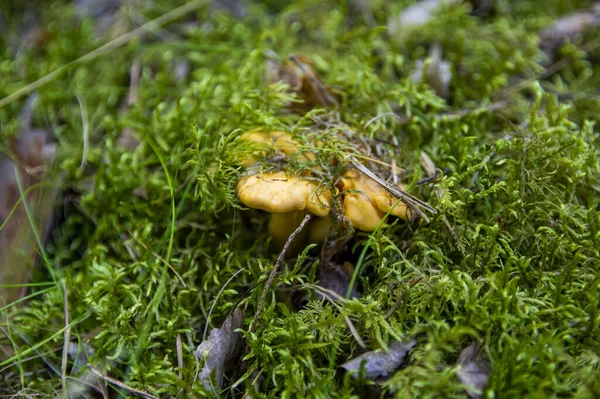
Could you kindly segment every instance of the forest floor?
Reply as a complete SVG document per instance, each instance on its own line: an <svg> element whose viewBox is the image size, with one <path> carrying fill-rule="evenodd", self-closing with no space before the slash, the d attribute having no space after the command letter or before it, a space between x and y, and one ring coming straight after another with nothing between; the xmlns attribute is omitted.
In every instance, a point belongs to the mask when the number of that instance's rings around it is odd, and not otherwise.
<svg viewBox="0 0 600 399"><path fill-rule="evenodd" d="M5 397L131 397L316 398L385 397L592 398L600 396L600 138L596 124L600 116L600 4L588 1L428 0L417 2L299 0L292 2L265 1L64 0L36 2L36 7L11 0L0 5L0 315L0 396Z"/></svg>

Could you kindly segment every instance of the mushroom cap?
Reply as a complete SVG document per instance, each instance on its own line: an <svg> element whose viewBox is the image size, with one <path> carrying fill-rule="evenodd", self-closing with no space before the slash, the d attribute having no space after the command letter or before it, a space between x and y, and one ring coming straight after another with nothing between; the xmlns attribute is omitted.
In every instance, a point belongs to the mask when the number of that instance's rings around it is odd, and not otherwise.
<svg viewBox="0 0 600 399"><path fill-rule="evenodd" d="M338 184L338 188L344 192L344 197L342 207L343 213L352 223L358 229L364 231L373 231L384 217L387 212L391 209L398 199L390 194L388 191L376 182L358 170L350 170L341 178ZM392 210L391 215L398 217L405 220L409 220L408 209L407 205L401 202Z"/></svg>
<svg viewBox="0 0 600 399"><path fill-rule="evenodd" d="M262 143L272 145L275 150L280 151L287 155L289 155L298 151L298 144L289 133L280 131L265 132L257 130L247 132L241 135L240 139L257 143Z"/></svg>
<svg viewBox="0 0 600 399"><path fill-rule="evenodd" d="M304 179L298 176L286 176L285 171L271 173L263 173L242 177L237 185L236 191L241 202L250 208L259 209L272 213L285 213L296 211L307 210L317 216L323 217L329 214L332 200L332 195L329 190L319 189L319 185L312 181Z"/></svg>
<svg viewBox="0 0 600 399"><path fill-rule="evenodd" d="M264 151L262 151L264 156L265 151L271 149L275 151L280 152L286 155L290 155L299 151L300 144L294 140L290 134L286 132L278 131L266 132L258 130L246 132L240 136L241 140L243 140L264 145ZM242 166L247 167L259 161L253 156L251 156L242 161ZM303 154L308 159L314 159L314 155L309 153Z"/></svg>

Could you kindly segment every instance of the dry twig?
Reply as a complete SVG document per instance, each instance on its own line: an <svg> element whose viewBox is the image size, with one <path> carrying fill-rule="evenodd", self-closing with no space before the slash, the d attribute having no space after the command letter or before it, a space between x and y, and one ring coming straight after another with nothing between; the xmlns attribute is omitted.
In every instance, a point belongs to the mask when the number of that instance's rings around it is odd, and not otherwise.
<svg viewBox="0 0 600 399"><path fill-rule="evenodd" d="M120 388L128 391L135 395L143 397L149 399L158 399L157 397L148 393L134 388L129 386L122 382L111 377L107 376L103 374L98 370L94 368L91 364L86 365L94 375L109 383L114 385Z"/></svg>
<svg viewBox="0 0 600 399"><path fill-rule="evenodd" d="M282 250L279 255L274 267L269 276L262 293L260 298L254 318L252 324L252 331L255 331L256 327L256 323L260 316L264 302L265 302L268 291L279 269L283 263L286 254L288 250L291 243L295 238L302 230L309 221L311 220L312 214L308 213L296 230L292 233L286 242Z"/></svg>

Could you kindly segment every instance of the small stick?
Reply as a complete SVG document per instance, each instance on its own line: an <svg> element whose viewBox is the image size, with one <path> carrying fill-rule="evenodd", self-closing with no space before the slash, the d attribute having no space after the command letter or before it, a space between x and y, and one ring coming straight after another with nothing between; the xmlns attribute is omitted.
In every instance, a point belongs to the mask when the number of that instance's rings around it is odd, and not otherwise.
<svg viewBox="0 0 600 399"><path fill-rule="evenodd" d="M65 322L64 341L61 368L61 376L63 393L63 397L68 398L69 394L67 388L67 369L68 351L68 347L70 339L70 329L71 327L69 323L68 296L66 284L65 285L63 281L63 287L64 313L64 324Z"/></svg>
<svg viewBox="0 0 600 399"><path fill-rule="evenodd" d="M178 365L179 369L180 369L178 374L180 379L182 379L183 378L182 373L183 367L184 369L183 356L183 350L182 345L181 336L182 335L178 334L176 340L176 346Z"/></svg>
<svg viewBox="0 0 600 399"><path fill-rule="evenodd" d="M252 324L252 331L254 332L256 328L256 323L258 320L269 289L279 269L283 263L286 254L288 250L291 243L295 238L302 230L309 221L311 220L312 214L308 213L303 220L296 230L292 233L286 242L282 250L279 255L274 267L269 276L262 293L258 303L257 310L254 317Z"/></svg>
<svg viewBox="0 0 600 399"><path fill-rule="evenodd" d="M129 91L127 97L127 106L131 107L137 103L139 97L139 93L140 81L142 65L139 59L135 59L132 64L130 70L130 82Z"/></svg>
<svg viewBox="0 0 600 399"><path fill-rule="evenodd" d="M107 382L112 384L122 389L124 389L136 395L149 399L158 399L157 397L143 391L138 390L129 386L122 382L111 377L107 376L103 374L98 370L94 368L90 363L87 366L93 374Z"/></svg>
<svg viewBox="0 0 600 399"><path fill-rule="evenodd" d="M402 302L404 298L404 291L403 291L398 298L392 307L388 312L385 317L385 319L389 319L394 312L395 312L398 307Z"/></svg>

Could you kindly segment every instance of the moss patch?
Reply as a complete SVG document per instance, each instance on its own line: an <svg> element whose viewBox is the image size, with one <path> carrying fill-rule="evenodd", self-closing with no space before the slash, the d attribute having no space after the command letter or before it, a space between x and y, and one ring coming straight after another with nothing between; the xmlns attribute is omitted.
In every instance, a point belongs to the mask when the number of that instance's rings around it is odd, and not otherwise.
<svg viewBox="0 0 600 399"><path fill-rule="evenodd" d="M47 2L36 14L42 42L22 43L6 34L1 43L0 97L5 97L66 64L59 76L38 89L33 125L51 130L60 146L54 176L61 181L67 197L64 222L48 246L48 264L34 272L33 283L50 282L48 286L29 288L34 296L23 306L4 306L0 343L15 349L0 362L0 392L53 395L62 390L61 361L64 342L64 288L67 292L71 341L81 354L93 349L80 364L68 356L67 387L90 381L86 363L127 385L160 397L200 397L207 393L196 377L199 367L193 353L207 324L218 327L240 298L273 267L277 255L267 249L266 214L241 208L233 190L241 172L238 158L248 150L238 138L243 132L257 128L289 131L322 160L352 152L347 141L335 139L320 147L315 121L331 118L331 111L316 108L306 116L288 112L288 104L296 99L282 83L269 84L265 72L266 59L298 54L311 58L324 83L332 87L343 105L335 113L341 127L382 146L383 156L405 169L409 191L441 212L427 224L395 222L374 234L356 282L362 297L339 303L339 308L317 298L312 290L318 253L309 251L298 260L292 258L271 289L254 333L248 329L263 289L260 285L241 301L246 331L244 365L226 379L223 397L331 397L357 396L364 382L335 376L337 367L362 352L344 319L349 318L370 350L384 347L393 339L419 338L403 367L381 386L384 392L397 397L467 397L456 375L461 350L479 340L492 365L487 395L498 397L593 397L600 392L599 274L600 270L600 139L594 128L600 106L600 52L580 50L591 40L586 34L561 47L561 56L569 61L556 73L539 80L545 69L537 32L563 13L588 6L588 2L544 1L497 1L485 16L474 15L468 3L444 8L438 18L400 38L368 25L369 15L382 26L411 2L372 2L371 9L358 9L354 2L300 1L285 7L269 2L248 4L245 17L237 20L229 10L208 5L90 61L68 63L106 43L109 37L165 13L174 3L144 2L138 11L124 6L110 21L108 33L98 31L99 17L84 16L71 2ZM449 100L441 99L427 83L414 83L410 75L433 41L439 43L452 71ZM9 152L11 136L18 134L23 96L0 109L2 149ZM440 178L424 185L415 182L428 176L418 160L424 150L441 171ZM356 261L370 235L358 232L343 256ZM140 67L138 97L126 106L133 63ZM309 303L298 311L289 289L307 294ZM315 167L292 159L292 170ZM25 25L16 18L9 22L14 33ZM88 118L89 138L83 135L82 114ZM183 368L178 367L177 344L182 344ZM136 146L123 146L123 134L133 138ZM227 280L242 270L217 297Z"/></svg>

